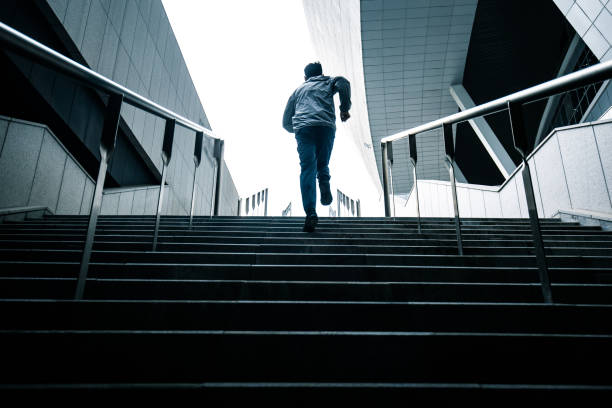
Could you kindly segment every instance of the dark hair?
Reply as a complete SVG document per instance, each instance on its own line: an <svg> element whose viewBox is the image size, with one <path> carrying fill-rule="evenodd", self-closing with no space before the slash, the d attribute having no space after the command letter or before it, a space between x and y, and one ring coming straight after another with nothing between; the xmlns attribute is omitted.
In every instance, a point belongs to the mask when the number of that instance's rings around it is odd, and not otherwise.
<svg viewBox="0 0 612 408"><path fill-rule="evenodd" d="M315 76L322 75L322 68L321 63L317 61L318 62L310 63L305 67L304 71L306 79L308 79Z"/></svg>

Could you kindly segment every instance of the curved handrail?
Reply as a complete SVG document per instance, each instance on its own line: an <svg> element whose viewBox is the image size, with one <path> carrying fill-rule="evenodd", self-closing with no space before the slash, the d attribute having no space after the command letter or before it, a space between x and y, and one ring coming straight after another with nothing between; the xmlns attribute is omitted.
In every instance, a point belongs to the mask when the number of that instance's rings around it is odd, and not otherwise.
<svg viewBox="0 0 612 408"><path fill-rule="evenodd" d="M529 88L514 93L457 113L393 134L382 139L380 143L385 143L402 139L410 135L414 135L441 127L445 124L452 124L507 109L508 103L520 104L547 97L612 77L612 59L611 61L603 62Z"/></svg>
<svg viewBox="0 0 612 408"><path fill-rule="evenodd" d="M27 36L0 21L0 41L13 50L20 53L25 53L29 56L52 66L63 73L73 78L84 82L88 85L111 94L123 94L123 101L157 116L167 119L175 120L177 124L197 132L201 132L212 138L217 138L210 129L205 128L182 116L107 78Z"/></svg>
<svg viewBox="0 0 612 408"><path fill-rule="evenodd" d="M586 68L471 108L386 137L381 140L381 146L385 215L390 216L389 192L391 191L390 178L393 161L392 142L408 137L410 144L410 155L413 168L415 192L417 193L417 215L419 210L418 197L418 187L416 171L416 134L439 128L443 129L446 156L445 163L448 168L454 209L458 254L463 256L463 245L454 171L455 153L453 124L496 112L508 110L514 145L522 160L522 174L538 269L544 300L549 303L553 301L544 244L540 227L529 165L527 161L532 148L526 135L523 116L523 104L537 100L611 78L612 74L612 61L607 61Z"/></svg>

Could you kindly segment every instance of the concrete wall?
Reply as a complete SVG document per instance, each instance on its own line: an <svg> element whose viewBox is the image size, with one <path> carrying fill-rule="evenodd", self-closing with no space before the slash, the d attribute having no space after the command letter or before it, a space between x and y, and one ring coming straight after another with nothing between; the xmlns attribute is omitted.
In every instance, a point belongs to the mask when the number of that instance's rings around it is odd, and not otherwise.
<svg viewBox="0 0 612 408"><path fill-rule="evenodd" d="M180 114L203 126L211 128L162 4L159 0L144 1L128 0L48 0L49 4L91 68L163 106ZM188 214L191 203L192 182L194 169L193 156L195 134L177 126L172 158L168 170L167 182L170 187L164 213L180 215ZM162 168L161 151L164 126L163 120L125 104L121 115L132 131L136 141L151 159L160 173ZM214 162L210 154L212 150L212 140L206 140L207 147L198 170L197 184L196 215L208 215L210 210L210 197ZM238 195L231 176L224 165L224 181L221 207L223 213L235 214Z"/></svg>
<svg viewBox="0 0 612 408"><path fill-rule="evenodd" d="M101 210L101 215L155 215L157 208L157 202L159 194L159 186L137 186L139 187L119 188L108 189L104 191ZM167 214L168 206L168 187L166 187L164 198L164 214Z"/></svg>
<svg viewBox="0 0 612 408"><path fill-rule="evenodd" d="M612 120L608 120L556 129L544 140L530 157L529 161L539 217L553 217L563 210L576 210L597 213L612 214ZM521 165L500 188L457 183L457 188L459 211L461 217L489 217L528 218L522 175ZM452 217L452 202L450 184L442 181L419 180L419 203L422 216L437 217ZM416 216L416 196L413 192L407 199L395 198L396 216Z"/></svg>
<svg viewBox="0 0 612 408"><path fill-rule="evenodd" d="M87 65L92 69L163 106L210 129L209 123L160 0L48 0L49 22L71 52L70 56ZM100 98L93 93L84 91L69 80L35 64L20 62L19 67L47 101L94 155L98 155L98 144L103 124ZM168 169L168 202L164 212L178 215L187 214L190 207L194 168L193 153L195 134L177 126L174 142L172 159ZM128 139L140 156L137 160L149 163L160 175L162 170L161 150L164 127L164 120L124 104L121 116L127 126ZM196 214L208 215L210 210L210 194L214 168L214 161L211 156L213 140L207 139L197 177L197 199ZM222 207L222 213L235 214L238 197L231 175L224 166ZM109 166L110 171L129 175L132 170L120 153L129 149L118 149Z"/></svg>
<svg viewBox="0 0 612 408"><path fill-rule="evenodd" d="M45 206L57 214L88 214L94 189L94 182L80 165L62 145L48 128L42 125L0 116L0 185L2 189L0 196L0 208L35 206Z"/></svg>

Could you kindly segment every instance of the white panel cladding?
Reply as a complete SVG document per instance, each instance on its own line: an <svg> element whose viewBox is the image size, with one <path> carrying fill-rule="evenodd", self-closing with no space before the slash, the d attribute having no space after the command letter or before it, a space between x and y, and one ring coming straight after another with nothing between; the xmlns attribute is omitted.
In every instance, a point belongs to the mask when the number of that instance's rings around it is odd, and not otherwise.
<svg viewBox="0 0 612 408"><path fill-rule="evenodd" d="M544 212L544 208L541 194L539 186L539 180L537 174L537 168L535 164L535 160L533 156L528 161L530 168L532 181L538 214L540 218L546 217ZM548 216L555 215L552 214Z"/></svg>
<svg viewBox="0 0 612 408"><path fill-rule="evenodd" d="M503 217L501 208L501 204L498 193L489 191L483 191L483 197L486 215L486 217L490 218L494 218Z"/></svg>
<svg viewBox="0 0 612 408"><path fill-rule="evenodd" d="M484 198L483 191L481 190L471 189L469 190L470 200L470 211L472 217L486 217Z"/></svg>
<svg viewBox="0 0 612 408"><path fill-rule="evenodd" d="M591 126L569 129L557 134L572 205L573 209L587 209L595 211L608 212L612 211L612 206L610 200L594 133Z"/></svg>
<svg viewBox="0 0 612 408"><path fill-rule="evenodd" d="M600 0L577 0L576 2L585 13L591 21L595 20L601 11L604 7Z"/></svg>
<svg viewBox="0 0 612 408"><path fill-rule="evenodd" d="M102 204L101 209L101 215L118 215L119 198L120 194L109 194L103 196Z"/></svg>
<svg viewBox="0 0 612 408"><path fill-rule="evenodd" d="M134 191L134 197L131 212L132 215L144 215L145 211L145 206L146 192L148 192L144 189Z"/></svg>
<svg viewBox="0 0 612 408"><path fill-rule="evenodd" d="M599 0L553 0L559 9L596 56L602 61L612 58L612 6L610 2Z"/></svg>
<svg viewBox="0 0 612 408"><path fill-rule="evenodd" d="M450 194L450 188L441 184L437 184L437 195L438 199L437 199L440 210L439 209L439 214L446 216L452 216L452 201L450 206L448 198Z"/></svg>
<svg viewBox="0 0 612 408"><path fill-rule="evenodd" d="M517 195L518 199L517 199L521 217L528 218L529 214L527 205L526 196L523 178L522 170L515 175L514 179L516 186Z"/></svg>
<svg viewBox="0 0 612 408"><path fill-rule="evenodd" d="M134 191L127 191L120 194L118 208L118 214L132 214L132 206L134 198Z"/></svg>
<svg viewBox="0 0 612 408"><path fill-rule="evenodd" d="M600 159L604 175L609 198L612 202L612 122L607 122L602 124L598 124L593 127L595 135Z"/></svg>
<svg viewBox="0 0 612 408"><path fill-rule="evenodd" d="M131 187L106 189L103 194L102 202L103 214L112 215L153 215L156 213L159 190L159 185L148 185L144 186L139 186ZM165 205L173 200L171 195L170 188L166 185L165 196L170 196L169 201L165 197L164 202ZM164 209L162 213L167 215L167 209Z"/></svg>
<svg viewBox="0 0 612 408"><path fill-rule="evenodd" d="M30 195L43 138L44 131L43 127L32 126L26 123L9 120L8 129L0 157L0 186L2 186L2 194L0 194L0 208L19 207L26 206Z"/></svg>
<svg viewBox="0 0 612 408"><path fill-rule="evenodd" d="M518 200L518 193L516 189L516 183L512 179L506 183L499 193L500 197L503 215L506 218L520 218L521 215ZM515 175L516 178L516 172Z"/></svg>
<svg viewBox="0 0 612 408"><path fill-rule="evenodd" d="M81 215L89 215L91 211L91 207L95 186L94 182L88 178L86 180L80 212Z"/></svg>
<svg viewBox="0 0 612 408"><path fill-rule="evenodd" d="M56 210L59 197L59 193L62 181L67 155L65 151L50 132L45 132L43 142L38 160L31 193L28 202L28 206L45 206L54 211Z"/></svg>
<svg viewBox="0 0 612 408"><path fill-rule="evenodd" d="M88 174L65 149L49 129L45 125L0 116L0 131L7 128L6 139L0 151L0 185L2 185L2 194L0 194L0 208L31 206L44 206L59 214L80 214L83 201L89 202L92 191L84 190L85 182L93 183Z"/></svg>
<svg viewBox="0 0 612 408"><path fill-rule="evenodd" d="M612 215L612 195L609 188L612 177L612 120L559 128L540 145L529 159L534 194L539 216L547 218L555 216L563 210ZM457 184L461 217L481 217L528 218L528 212L522 175L522 167L519 167L501 188L463 184ZM419 180L419 196L422 206L426 207L429 201L444 200L442 185L450 190L450 182L430 180ZM397 216L415 216L413 193L408 198L409 205L398 212ZM444 217L449 215L441 210L431 216ZM469 198L470 212L466 210Z"/></svg>
<svg viewBox="0 0 612 408"><path fill-rule="evenodd" d="M470 193L469 189L462 187L457 187L457 196L459 211L459 215L462 217L471 217L471 216Z"/></svg>
<svg viewBox="0 0 612 408"><path fill-rule="evenodd" d="M159 187L158 187L154 189L148 189L146 194L145 215L152 215L156 214L157 206L158 205Z"/></svg>
<svg viewBox="0 0 612 408"><path fill-rule="evenodd" d="M565 175L562 163L556 132L537 152L535 159L537 173L544 211L544 216L550 216L559 208L572 208Z"/></svg>

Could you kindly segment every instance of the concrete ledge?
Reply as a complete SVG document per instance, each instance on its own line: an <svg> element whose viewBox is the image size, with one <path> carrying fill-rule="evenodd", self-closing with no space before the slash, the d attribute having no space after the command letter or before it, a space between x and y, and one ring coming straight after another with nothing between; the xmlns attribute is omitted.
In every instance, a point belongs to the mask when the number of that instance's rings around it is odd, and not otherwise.
<svg viewBox="0 0 612 408"><path fill-rule="evenodd" d="M0 209L0 223L7 221L22 221L26 219L38 219L43 217L46 215L53 215L53 211L51 211L48 207L42 206L34 206L30 207L20 207L8 208Z"/></svg>
<svg viewBox="0 0 612 408"><path fill-rule="evenodd" d="M582 225L587 226L600 226L603 230L612 231L612 213L603 213L584 210L569 210L561 209L552 217L559 218L565 222L578 222Z"/></svg>

